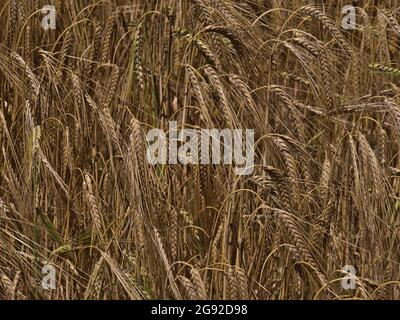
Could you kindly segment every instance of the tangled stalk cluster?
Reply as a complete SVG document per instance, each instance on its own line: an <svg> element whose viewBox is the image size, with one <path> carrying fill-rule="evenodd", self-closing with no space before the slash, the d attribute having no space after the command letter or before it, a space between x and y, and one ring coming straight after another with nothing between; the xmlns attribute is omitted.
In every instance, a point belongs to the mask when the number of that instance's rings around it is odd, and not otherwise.
<svg viewBox="0 0 400 320"><path fill-rule="evenodd" d="M4 299L385 299L399 299L400 171L399 1L357 0L357 29L341 30L341 10L349 1L163 0L89 0L54 1L57 13L56 30L42 30L42 0L6 0L0 6L0 297ZM230 165L150 165L146 159L146 132L154 128L168 131L168 121L176 121L181 128L212 129L253 129L256 135L254 174L238 177ZM57 283L52 291L41 287L43 265L54 265ZM342 288L343 267L350 265L356 269L355 290Z"/></svg>

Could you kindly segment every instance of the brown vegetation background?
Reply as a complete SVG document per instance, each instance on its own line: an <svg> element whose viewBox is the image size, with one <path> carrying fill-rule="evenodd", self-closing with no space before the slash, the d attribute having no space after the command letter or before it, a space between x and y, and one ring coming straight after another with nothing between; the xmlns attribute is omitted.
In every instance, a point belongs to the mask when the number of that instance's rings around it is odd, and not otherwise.
<svg viewBox="0 0 400 320"><path fill-rule="evenodd" d="M56 30L43 30L41 7L52 3L40 0L1 0L0 11L0 297L8 299L399 299L399 221L400 130L399 1L167 0L128 1L72 0L54 2L58 13ZM238 177L230 165L149 165L146 160L146 132L153 127L167 130L168 120L176 120L181 127L255 129L257 143L254 175ZM357 30L341 29L341 9L350 3L357 6ZM41 286L43 265L52 264L56 269L56 289L46 291ZM357 290L344 290L341 285L344 265L355 266Z"/></svg>

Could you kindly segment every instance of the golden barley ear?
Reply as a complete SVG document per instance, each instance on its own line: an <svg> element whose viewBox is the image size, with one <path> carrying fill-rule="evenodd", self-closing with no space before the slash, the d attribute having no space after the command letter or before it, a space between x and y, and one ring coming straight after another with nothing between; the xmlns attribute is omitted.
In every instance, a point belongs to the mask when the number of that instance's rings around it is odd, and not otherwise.
<svg viewBox="0 0 400 320"><path fill-rule="evenodd" d="M105 63L109 62L108 60L111 42L111 38L120 12L118 7L110 16L106 24L105 31L103 39L101 55L101 58L100 62Z"/></svg>
<svg viewBox="0 0 400 320"><path fill-rule="evenodd" d="M348 42L336 26L332 19L328 17L328 16L318 9L313 6L309 5L307 5L300 8L299 11L304 13L320 21L331 33L343 49L349 56L353 56L353 52Z"/></svg>

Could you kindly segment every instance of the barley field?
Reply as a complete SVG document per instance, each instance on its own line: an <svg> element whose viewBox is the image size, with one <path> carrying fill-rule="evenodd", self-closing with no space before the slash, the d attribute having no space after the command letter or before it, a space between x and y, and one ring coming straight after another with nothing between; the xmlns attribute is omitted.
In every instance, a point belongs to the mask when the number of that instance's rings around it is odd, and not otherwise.
<svg viewBox="0 0 400 320"><path fill-rule="evenodd" d="M273 300L348 299L400 299L400 279L400 0L323 1L235 0L1 0L0 7L0 299L191 299ZM252 129L255 134L253 173L238 176L232 164L151 164L146 157L149 143L145 136L150 129L168 130L169 121L175 121L180 127L202 129ZM356 24L343 28L344 6L353 4ZM45 6L54 6L57 15L53 26L48 11Z"/></svg>

